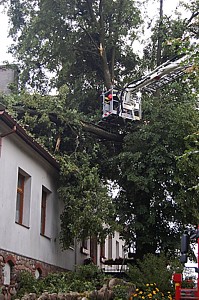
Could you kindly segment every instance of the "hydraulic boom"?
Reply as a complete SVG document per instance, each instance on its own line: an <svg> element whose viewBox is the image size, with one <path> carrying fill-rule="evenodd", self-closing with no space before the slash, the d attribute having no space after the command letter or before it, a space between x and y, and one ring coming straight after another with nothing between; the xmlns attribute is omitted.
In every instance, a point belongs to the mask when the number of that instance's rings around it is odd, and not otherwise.
<svg viewBox="0 0 199 300"><path fill-rule="evenodd" d="M141 119L141 96L143 92L148 92L153 93L167 84L173 81L184 74L191 65L187 62L188 58L186 55L180 57L169 60L159 66L151 72L145 75L139 79L134 81L130 83L120 90L116 89L113 86L110 90L102 92L103 106L103 111L102 120L111 122L116 119L126 119L134 121Z"/></svg>

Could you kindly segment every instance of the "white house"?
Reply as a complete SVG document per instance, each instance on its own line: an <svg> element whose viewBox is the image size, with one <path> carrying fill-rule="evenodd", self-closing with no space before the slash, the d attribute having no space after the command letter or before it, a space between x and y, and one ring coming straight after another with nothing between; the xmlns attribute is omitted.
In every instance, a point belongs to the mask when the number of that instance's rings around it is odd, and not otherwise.
<svg viewBox="0 0 199 300"><path fill-rule="evenodd" d="M26 132L4 109L0 107L0 285L14 283L16 275L20 270L27 270L32 272L37 277L44 276L49 272L69 270L73 270L75 265L83 264L87 258L92 257L93 261L99 266L103 267L103 263L106 258L116 258L123 257L123 250L124 242L119 239L119 234L117 233L112 237L107 237L104 245L98 245L96 239L92 238L79 244L75 243L73 247L63 252L59 243L60 221L60 216L63 206L57 195L57 186L59 175L59 164L49 153L30 136Z"/></svg>

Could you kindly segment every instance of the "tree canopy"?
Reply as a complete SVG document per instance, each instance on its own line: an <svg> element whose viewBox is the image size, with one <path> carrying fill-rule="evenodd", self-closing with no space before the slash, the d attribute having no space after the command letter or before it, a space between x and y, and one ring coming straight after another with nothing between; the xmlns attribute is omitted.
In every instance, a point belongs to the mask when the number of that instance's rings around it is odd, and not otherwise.
<svg viewBox="0 0 199 300"><path fill-rule="evenodd" d="M161 62L177 54L195 50L186 37L188 33L197 40L197 35L194 31L198 16L195 10L199 1L193 1L189 7L191 18L185 20L180 17L174 19L164 16L152 29L151 39L146 47L142 59L134 53L132 43L136 38L137 29L142 24L140 8L137 1L117 0L56 1L52 0L38 1L15 0L11 2L8 10L12 26L10 33L16 42L12 49L21 65L22 72L21 85L28 84L41 93L24 93L8 97L4 100L10 110L15 110L15 115L60 161L61 170L59 194L64 203L64 209L61 219L61 241L64 247L69 247L74 237L80 240L94 234L103 241L104 236L118 228L123 236L135 249L136 258L141 258L147 253L166 252L173 255L179 246L179 236L186 224L197 225L199 214L195 211L199 201L198 194L198 147L197 138L199 114L196 108L198 87L197 62L192 64L192 72L165 87L154 95L143 95L143 120L138 124L125 122L123 126L110 127L111 133L122 136L120 140L94 136L84 130L82 121L93 122L99 120L100 109L99 92L103 83L108 89L112 84L120 86L136 78L148 69L152 68L157 64L156 54L159 50ZM46 72L53 72L52 85L60 90L56 96L46 95ZM117 197L111 197L108 187L110 182L118 187Z"/></svg>

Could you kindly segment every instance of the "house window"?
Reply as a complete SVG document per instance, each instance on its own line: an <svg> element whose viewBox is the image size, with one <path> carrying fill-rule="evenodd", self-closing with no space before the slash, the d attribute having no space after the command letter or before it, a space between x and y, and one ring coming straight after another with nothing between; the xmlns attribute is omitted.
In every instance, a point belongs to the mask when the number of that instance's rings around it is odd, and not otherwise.
<svg viewBox="0 0 199 300"><path fill-rule="evenodd" d="M119 243L120 242L116 241L116 258L119 258Z"/></svg>
<svg viewBox="0 0 199 300"><path fill-rule="evenodd" d="M23 170L19 169L18 172L17 190L16 203L16 207L15 222L21 225L27 226L28 227L29 226L30 210L30 197L31 181L31 177L26 173Z"/></svg>
<svg viewBox="0 0 199 300"><path fill-rule="evenodd" d="M24 188L25 176L19 173L18 176L17 194L16 211L16 216L15 221L20 224L22 224L23 220L23 211L24 195Z"/></svg>
<svg viewBox="0 0 199 300"><path fill-rule="evenodd" d="M4 267L3 271L4 277L4 283L2 284L6 285L10 285L11 277L11 264L10 266L9 262L7 262Z"/></svg>
<svg viewBox="0 0 199 300"><path fill-rule="evenodd" d="M108 259L112 259L112 235L109 235L108 238Z"/></svg>
<svg viewBox="0 0 199 300"><path fill-rule="evenodd" d="M105 241L103 241L100 245L100 256L101 258L105 258Z"/></svg>
<svg viewBox="0 0 199 300"><path fill-rule="evenodd" d="M88 248L88 244L87 246L88 243L88 240L87 239L83 239L82 242L82 247L86 249Z"/></svg>
<svg viewBox="0 0 199 300"><path fill-rule="evenodd" d="M53 219L52 218L54 209L53 209L51 196L51 192L44 186L42 186L41 199L41 209L40 228L40 234L43 236L50 238L50 237L52 234Z"/></svg>
<svg viewBox="0 0 199 300"><path fill-rule="evenodd" d="M40 233L43 235L45 235L46 223L46 206L47 196L47 192L42 189L42 193L41 208L41 226Z"/></svg>
<svg viewBox="0 0 199 300"><path fill-rule="evenodd" d="M37 268L35 271L35 277L36 279L40 279L42 277L42 273L41 269Z"/></svg>
<svg viewBox="0 0 199 300"><path fill-rule="evenodd" d="M83 239L81 245L80 252L87 255L89 254L88 245L88 239L84 238L86 239Z"/></svg>

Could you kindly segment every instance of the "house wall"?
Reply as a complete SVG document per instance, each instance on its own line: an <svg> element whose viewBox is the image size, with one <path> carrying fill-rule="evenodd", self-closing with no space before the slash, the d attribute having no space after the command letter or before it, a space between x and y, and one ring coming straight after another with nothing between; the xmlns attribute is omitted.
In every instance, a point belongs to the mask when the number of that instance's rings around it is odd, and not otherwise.
<svg viewBox="0 0 199 300"><path fill-rule="evenodd" d="M23 270L31 271L33 275L37 269L44 276L51 272L69 270L73 270L76 265L83 264L85 260L91 256L90 249L91 243L89 239L87 242L87 248L82 252L82 245L75 242L73 247L63 252L59 243L60 221L60 214L63 208L63 203L58 199L57 190L58 171L40 155L29 145L14 132L3 137L1 135L10 132L10 128L0 119L0 229L0 287L5 281L5 272L8 262L11 268L11 283L17 282L17 273ZM26 211L25 225L21 225L15 222L16 212L16 203L18 176L19 170L28 177L28 194L30 198L29 206L25 207ZM46 225L45 236L41 235L41 212L42 186L48 194L47 203ZM119 233L116 232L112 239L112 243L111 258L123 257L123 243L119 238ZM96 245L96 263L99 267L103 266L100 254L100 244ZM105 257L108 258L110 254L109 238L107 237L105 244Z"/></svg>
<svg viewBox="0 0 199 300"><path fill-rule="evenodd" d="M14 65L10 67L3 65L1 66L0 67L0 93L10 94L11 92L10 88L9 87L10 84L17 84L17 77L18 75L17 66L14 66Z"/></svg>
<svg viewBox="0 0 199 300"><path fill-rule="evenodd" d="M125 243L124 241L120 239L120 235L119 232L115 232L114 235L113 237L112 235L112 257L110 258L114 259L118 258L122 258L124 257L124 253L123 248ZM105 257L108 258L109 258L109 237L107 237L105 243Z"/></svg>
<svg viewBox="0 0 199 300"><path fill-rule="evenodd" d="M33 272L35 267L39 262L44 263L43 270L45 271L47 264L49 270L61 269L70 270L74 269L75 262L82 263L85 257L78 251L71 248L66 251L62 251L59 243L60 219L60 213L63 205L58 199L56 191L57 187L58 171L54 168L43 158L22 140L18 137L16 133L1 138L0 149L0 226L0 262L3 263L10 254L16 262L22 265L32 265ZM16 206L16 199L18 175L19 168L29 175L30 203L29 215L27 217L26 226L19 225L15 222ZM42 236L40 233L41 207L42 185L50 192L49 197L50 205L48 205L46 227L47 236ZM0 120L0 134L10 130Z"/></svg>

